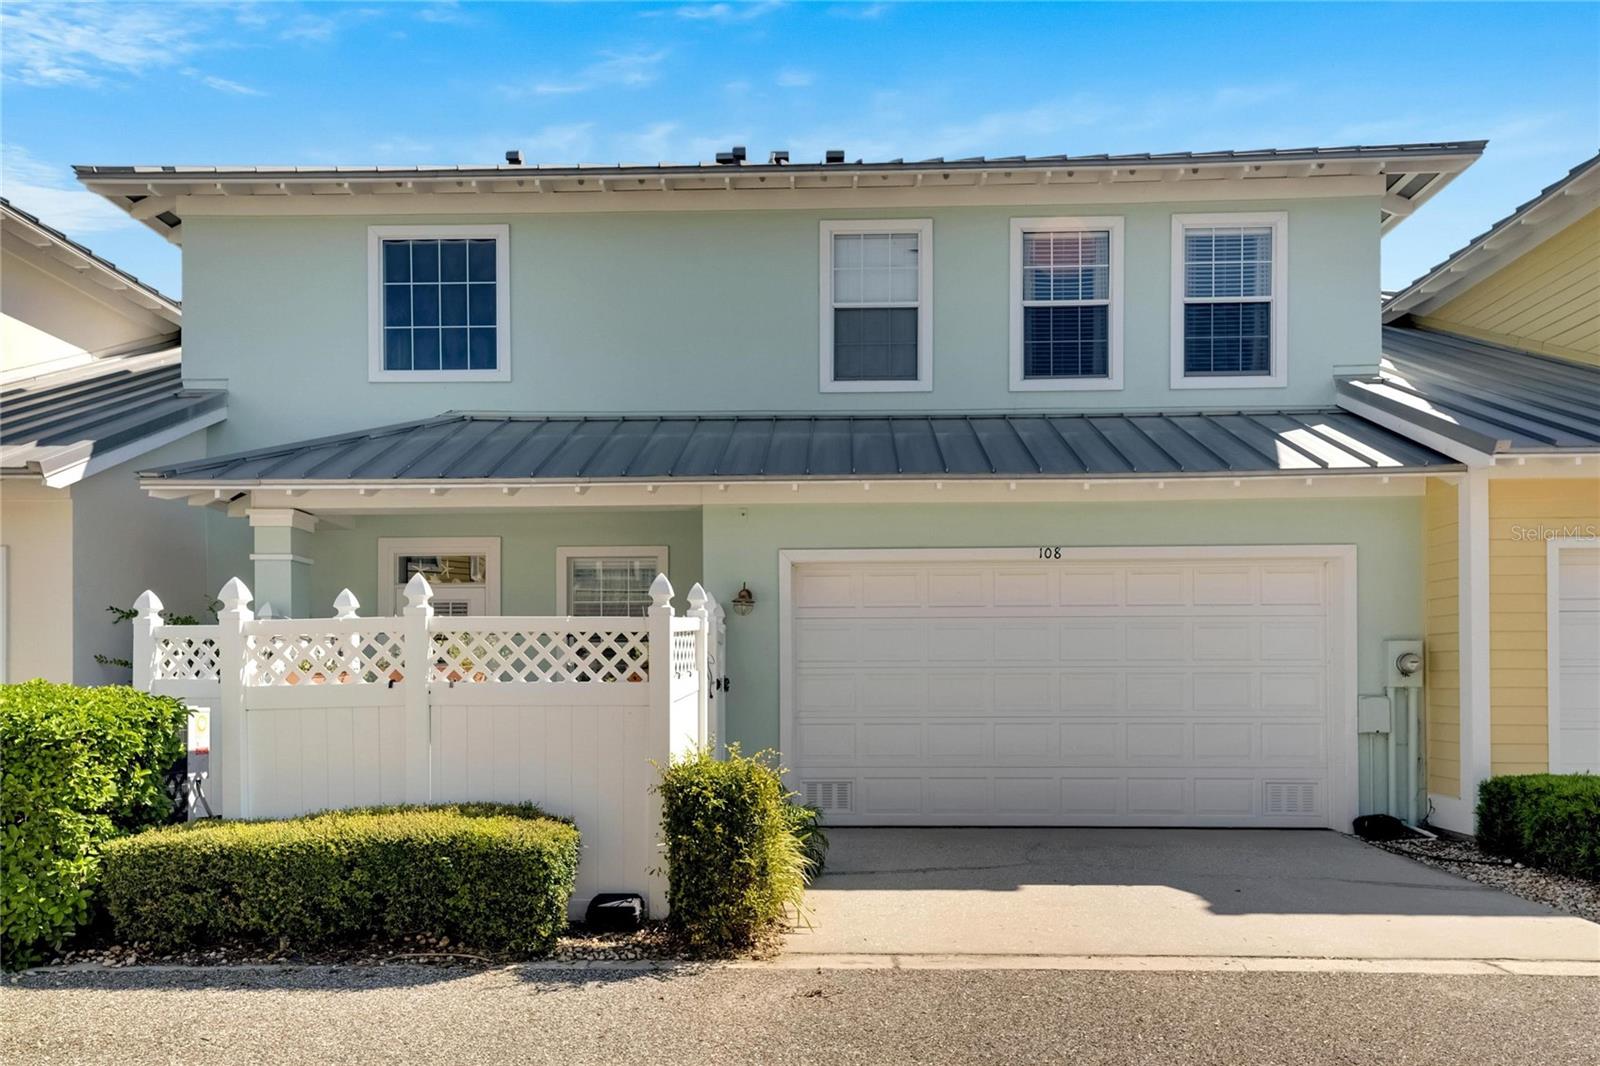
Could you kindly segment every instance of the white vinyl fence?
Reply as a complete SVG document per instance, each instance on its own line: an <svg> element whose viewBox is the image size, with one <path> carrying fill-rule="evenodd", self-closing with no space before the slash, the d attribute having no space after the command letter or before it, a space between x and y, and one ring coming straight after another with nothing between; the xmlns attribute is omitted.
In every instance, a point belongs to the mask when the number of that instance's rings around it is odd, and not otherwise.
<svg viewBox="0 0 1600 1066"><path fill-rule="evenodd" d="M666 575L656 577L648 617L435 617L430 585L418 574L405 589L408 604L401 617L358 617L355 597L345 590L335 602L336 617L325 619L255 619L250 592L237 577L222 589L218 625L178 626L162 622L158 597L148 591L138 600L134 651L135 685L210 710L208 794L212 807L224 817L269 819L327 809L383 804L464 801L530 802L575 821L582 835L582 854L571 914L580 917L594 893L612 891L640 892L656 917L666 913L658 802L652 790L658 766L720 732L720 701L713 693L724 625L721 609L697 583L690 591L688 614L675 616Z"/></svg>

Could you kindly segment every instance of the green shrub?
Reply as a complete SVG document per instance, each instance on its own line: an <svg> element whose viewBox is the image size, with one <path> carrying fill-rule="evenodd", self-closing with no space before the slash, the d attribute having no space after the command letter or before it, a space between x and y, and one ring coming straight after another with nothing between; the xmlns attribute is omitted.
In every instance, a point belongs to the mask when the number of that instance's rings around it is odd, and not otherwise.
<svg viewBox="0 0 1600 1066"><path fill-rule="evenodd" d="M1494 777L1481 783L1477 807L1477 834L1479 845L1488 851L1533 865L1600 881L1600 776L1589 774L1532 774Z"/></svg>
<svg viewBox="0 0 1600 1066"><path fill-rule="evenodd" d="M87 921L99 874L101 846L119 834L165 822L172 808L164 789L165 773L183 751L182 731L188 713L180 702L119 686L80 687L38 680L0 687L0 848L3 853L3 888L0 892L0 952L8 969L37 963Z"/></svg>
<svg viewBox="0 0 1600 1066"><path fill-rule="evenodd" d="M790 815L791 804L772 756L765 753L745 758L731 745L727 758L719 761L708 749L699 749L673 761L663 772L659 788L667 853L669 925L696 952L719 953L747 949L802 907L808 864Z"/></svg>
<svg viewBox="0 0 1600 1066"><path fill-rule="evenodd" d="M171 827L113 841L105 850L104 893L118 937L168 951L236 940L312 950L379 936L438 935L475 949L520 954L547 948L564 927L578 863L578 829L529 805L464 804L456 806L380 808L329 812L281 821L211 821Z"/></svg>
<svg viewBox="0 0 1600 1066"><path fill-rule="evenodd" d="M790 803L787 808L792 832L796 835L806 862L807 880L816 878L823 872L829 841L821 823L822 815L820 809L808 804Z"/></svg>

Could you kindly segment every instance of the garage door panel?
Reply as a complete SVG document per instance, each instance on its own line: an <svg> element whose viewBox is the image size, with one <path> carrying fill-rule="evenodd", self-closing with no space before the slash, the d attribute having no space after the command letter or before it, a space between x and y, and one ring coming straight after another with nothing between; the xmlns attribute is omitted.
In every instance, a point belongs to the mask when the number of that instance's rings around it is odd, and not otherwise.
<svg viewBox="0 0 1600 1066"><path fill-rule="evenodd" d="M1006 564L960 563L860 565L821 568L792 619L795 775L828 796L849 796L848 808L827 812L836 824L1326 825L1328 800L1330 627L1326 563L1276 560Z"/></svg>

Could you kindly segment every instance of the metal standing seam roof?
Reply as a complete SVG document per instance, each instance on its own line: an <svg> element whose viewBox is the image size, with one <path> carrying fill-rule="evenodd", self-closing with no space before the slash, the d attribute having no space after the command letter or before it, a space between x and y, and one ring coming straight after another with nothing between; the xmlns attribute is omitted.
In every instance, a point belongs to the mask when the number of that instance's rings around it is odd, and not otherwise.
<svg viewBox="0 0 1600 1066"><path fill-rule="evenodd" d="M1383 363L1379 378L1342 378L1337 385L1340 396L1369 406L1487 454L1589 452L1600 450L1600 368L1543 356L1443 332L1387 325L1382 332Z"/></svg>
<svg viewBox="0 0 1600 1066"><path fill-rule="evenodd" d="M1115 478L1388 472L1458 465L1455 461L1344 411L1316 410L1267 413L928 415L693 415L573 417L461 413L193 462L145 473L147 479L212 487L286 483L573 482L956 479Z"/></svg>
<svg viewBox="0 0 1600 1066"><path fill-rule="evenodd" d="M37 230L54 243L77 253L102 270L112 275L131 288L136 290L161 307L175 323L181 314L181 302L169 296L69 237L63 232L44 222L37 216L16 206L7 198L0 195L0 215L10 216Z"/></svg>
<svg viewBox="0 0 1600 1066"><path fill-rule="evenodd" d="M68 469L198 419L220 420L226 409L225 391L184 389L181 379L181 348L171 347L154 352L112 358L0 387L0 469L9 475L32 474L48 479Z"/></svg>

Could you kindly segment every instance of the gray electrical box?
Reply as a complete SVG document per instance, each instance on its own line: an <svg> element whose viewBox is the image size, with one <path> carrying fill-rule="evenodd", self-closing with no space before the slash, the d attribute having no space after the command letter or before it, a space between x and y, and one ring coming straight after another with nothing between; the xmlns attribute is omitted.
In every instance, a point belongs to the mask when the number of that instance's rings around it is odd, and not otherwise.
<svg viewBox="0 0 1600 1066"><path fill-rule="evenodd" d="M1358 732L1386 734L1392 731L1392 709L1390 699L1384 695L1360 697L1358 704Z"/></svg>
<svg viewBox="0 0 1600 1066"><path fill-rule="evenodd" d="M1390 688L1421 688L1423 683L1424 651L1423 642L1419 640L1390 640L1385 642L1386 686Z"/></svg>

